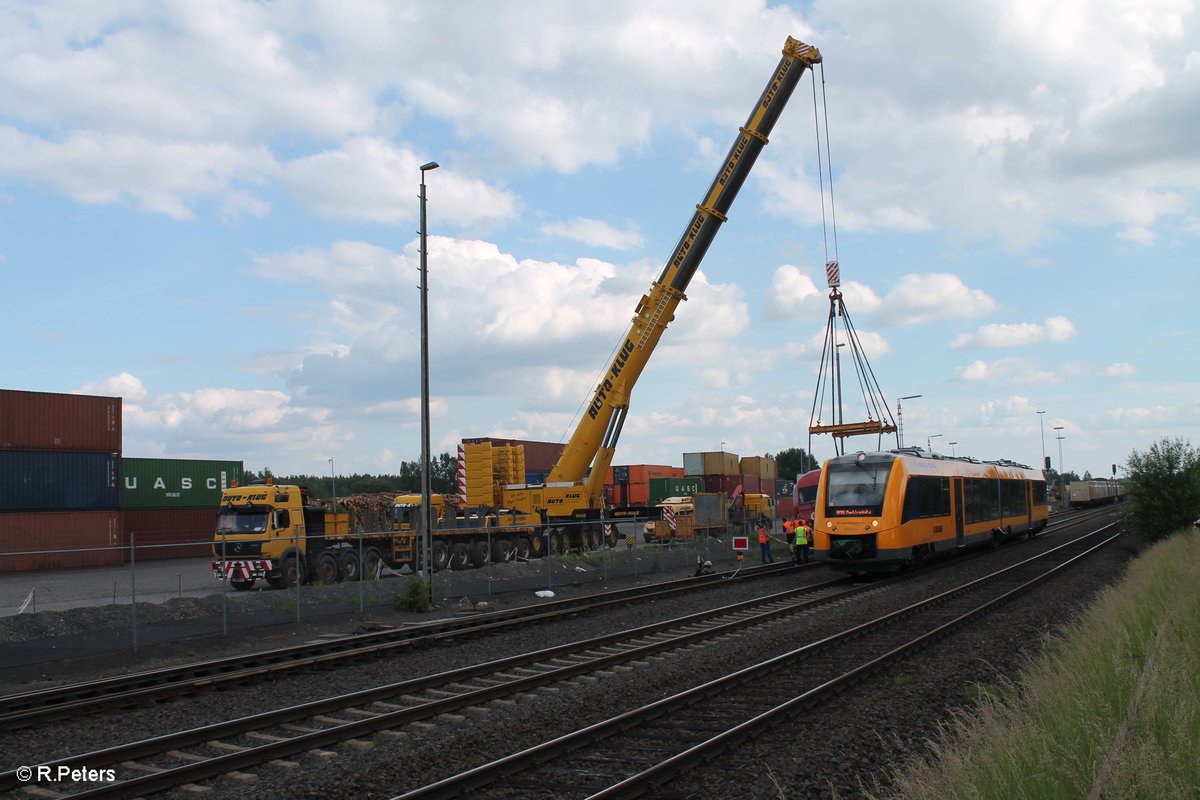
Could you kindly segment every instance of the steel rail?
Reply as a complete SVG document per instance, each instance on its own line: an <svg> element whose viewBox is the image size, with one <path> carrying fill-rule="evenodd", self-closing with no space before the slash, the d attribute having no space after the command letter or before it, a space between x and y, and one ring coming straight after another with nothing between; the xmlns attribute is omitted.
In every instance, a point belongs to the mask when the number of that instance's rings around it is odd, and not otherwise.
<svg viewBox="0 0 1200 800"><path fill-rule="evenodd" d="M689 708L702 707L704 702L730 693L739 687L768 685L764 677L875 631L885 630L892 623L937 607L1068 548L1091 541L1113 525L1108 525L1043 553L829 637L805 645L647 705L400 795L395 800L408 800L457 797L475 793L498 782L573 754L603 739L645 727L651 720ZM718 750L734 746L777 719L780 715L826 698L830 693L944 635L968 621L1030 589L1118 538L1119 532L1009 590L889 650L885 654L826 679L798 695L735 724L715 736L694 743L647 768L589 796L589 800L639 796L700 761L712 758ZM742 697L734 704L752 708L755 704ZM790 681L771 681L769 685L797 685ZM579 761L573 761L572 768L581 773Z"/></svg>

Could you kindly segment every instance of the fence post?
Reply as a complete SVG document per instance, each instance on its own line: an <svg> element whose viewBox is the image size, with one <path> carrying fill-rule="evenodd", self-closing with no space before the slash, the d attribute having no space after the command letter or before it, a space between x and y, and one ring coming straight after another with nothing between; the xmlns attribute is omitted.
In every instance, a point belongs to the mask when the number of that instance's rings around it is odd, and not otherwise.
<svg viewBox="0 0 1200 800"><path fill-rule="evenodd" d="M358 569L357 576L359 584L360 615L365 614L365 595L364 576L363 571L364 567L363 552L363 531L358 531Z"/></svg>
<svg viewBox="0 0 1200 800"><path fill-rule="evenodd" d="M300 623L300 605L301 599L300 590L304 571L299 544L300 540L300 525L298 522L294 528L294 540L296 551L295 559L297 574L295 597L296 611L296 622Z"/></svg>
<svg viewBox="0 0 1200 800"><path fill-rule="evenodd" d="M135 532L131 531L130 536L131 591L132 627L132 638L133 650L136 655L138 649L137 644L137 610L136 606L137 602L136 595L136 561Z"/></svg>

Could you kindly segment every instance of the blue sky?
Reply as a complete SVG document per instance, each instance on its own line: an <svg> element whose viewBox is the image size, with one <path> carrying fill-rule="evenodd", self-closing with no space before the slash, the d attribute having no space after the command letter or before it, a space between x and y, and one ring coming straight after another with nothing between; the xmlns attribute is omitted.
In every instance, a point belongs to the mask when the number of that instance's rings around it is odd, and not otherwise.
<svg viewBox="0 0 1200 800"><path fill-rule="evenodd" d="M430 253L431 431L435 452L452 451L461 437L490 435L566 440L637 303L667 258L775 66L788 34L820 47L836 204L837 244L847 305L888 403L904 396L905 443L1036 464L1044 451L1070 470L1100 475L1164 435L1200 442L1196 312L1200 104L1200 18L1190 0L940 3L604 2L576 3L11 3L0 9L0 301L8 345L0 356L4 388L123 396L126 456L237 459L281 473L386 472L419 455L418 165L428 162ZM634 393L616 463L682 463L681 453L722 448L747 456L806 446L828 306L812 83L806 77L788 105ZM815 455L833 455L829 438L814 438ZM870 437L849 440L851 449L876 447Z"/></svg>

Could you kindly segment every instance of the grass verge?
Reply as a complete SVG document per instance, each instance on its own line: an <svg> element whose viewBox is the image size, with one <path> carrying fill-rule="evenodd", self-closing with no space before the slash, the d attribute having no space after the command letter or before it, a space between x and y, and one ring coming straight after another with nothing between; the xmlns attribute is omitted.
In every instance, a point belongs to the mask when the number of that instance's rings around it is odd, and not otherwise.
<svg viewBox="0 0 1200 800"><path fill-rule="evenodd" d="M917 800L993 798L1039 800L1200 797L1200 593L1200 532L1187 531L1160 542L1132 563L1123 581L1100 595L1082 618L1053 640L1027 668L1013 691L981 693L979 704L947 725L928 760L904 766L893 782L895 796Z"/></svg>

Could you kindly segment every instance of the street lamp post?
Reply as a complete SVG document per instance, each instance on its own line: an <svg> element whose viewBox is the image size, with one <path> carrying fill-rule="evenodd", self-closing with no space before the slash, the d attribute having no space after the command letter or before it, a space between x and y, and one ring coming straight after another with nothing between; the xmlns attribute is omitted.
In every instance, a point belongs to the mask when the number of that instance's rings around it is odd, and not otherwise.
<svg viewBox="0 0 1200 800"><path fill-rule="evenodd" d="M921 394L899 397L897 403L897 444L898 448L903 448L903 443L902 400L909 399L914 399L922 397Z"/></svg>
<svg viewBox="0 0 1200 800"><path fill-rule="evenodd" d="M947 443L952 447L952 457L956 457L956 452L955 447L957 443L952 441Z"/></svg>
<svg viewBox="0 0 1200 800"><path fill-rule="evenodd" d="M931 442L932 438L938 438L942 436L940 432L939 434L934 434L927 437L927 450L932 454L932 449Z"/></svg>
<svg viewBox="0 0 1200 800"><path fill-rule="evenodd" d="M420 166L421 179L420 186L420 262L421 284L420 290L421 342L421 491L422 495L421 516L422 520L425 578L430 598L432 602L432 538L430 445L428 307L427 218L427 206L425 173L437 168L440 164L431 161Z"/></svg>
<svg viewBox="0 0 1200 800"><path fill-rule="evenodd" d="M1044 417L1045 411L1041 410L1036 412L1039 416L1039 426L1041 437L1042 459L1042 468L1045 469L1045 452L1044 429Z"/></svg>

